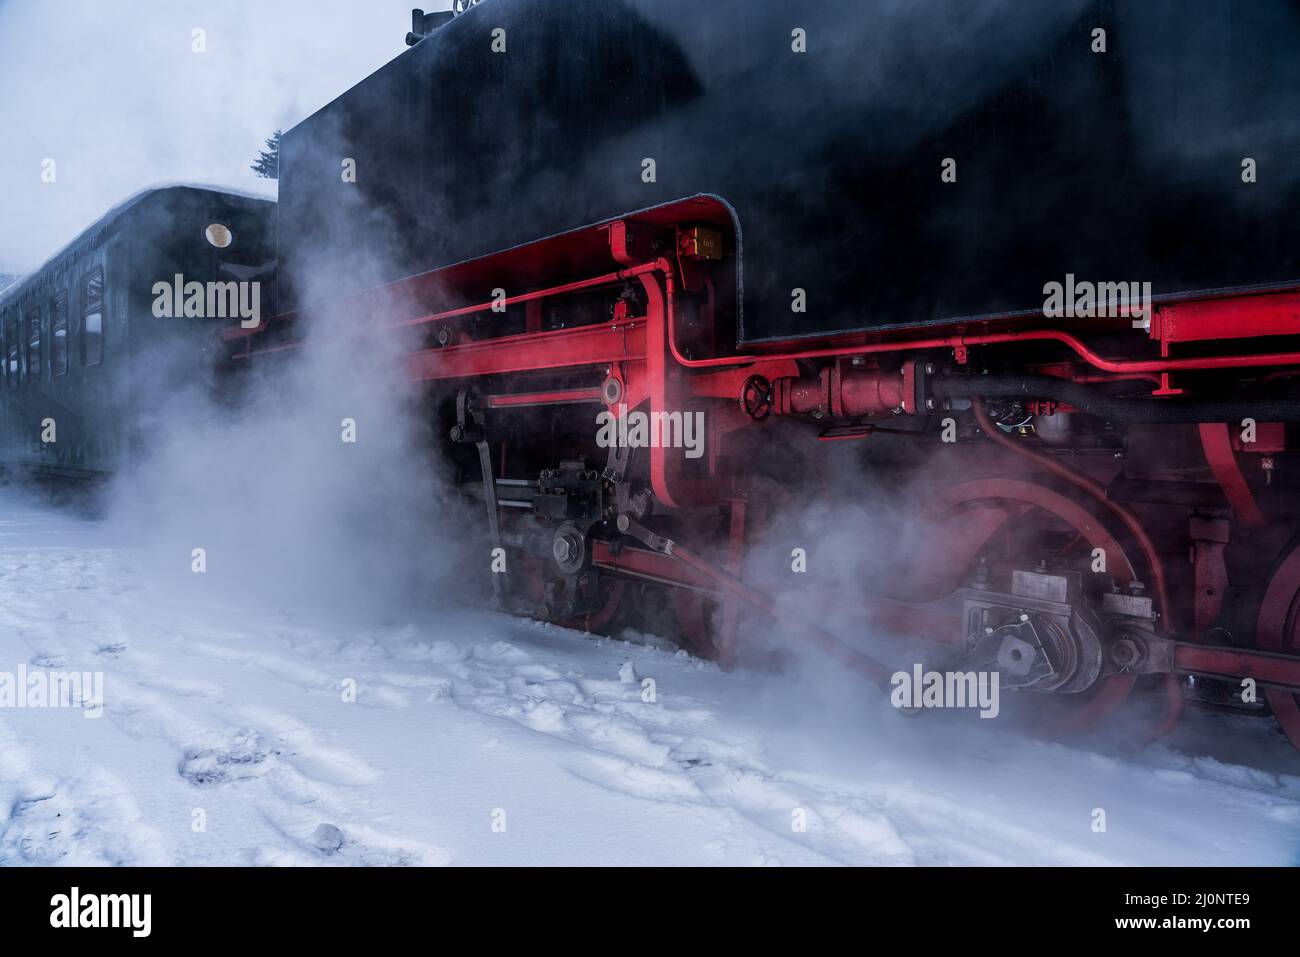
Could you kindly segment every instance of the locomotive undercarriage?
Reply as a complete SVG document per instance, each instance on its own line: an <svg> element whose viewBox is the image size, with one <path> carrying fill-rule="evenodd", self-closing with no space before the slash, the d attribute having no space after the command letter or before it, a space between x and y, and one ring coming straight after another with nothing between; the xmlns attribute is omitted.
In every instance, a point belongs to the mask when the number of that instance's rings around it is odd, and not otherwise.
<svg viewBox="0 0 1300 957"><path fill-rule="evenodd" d="M1047 475L1006 477L1017 464L973 449L968 465L1003 474L956 483L926 499L937 507L927 534L944 548L894 569L893 581L864 582L858 594L803 592L810 608L853 605L858 635L887 631L927 641L926 660L945 671L998 670L1003 689L1078 696L1079 704L1062 726L1091 726L1118 709L1140 681L1164 681L1167 716L1141 736L1150 739L1174 726L1186 700L1262 715L1300 687L1300 662L1248 649L1282 649L1286 639L1264 638L1236 611L1239 602L1265 609L1262 592L1237 589L1225 614L1223 593L1212 616L1215 582L1260 580L1259 553L1247 549L1230 565L1225 561L1227 518L1209 509L1194 510L1185 518L1193 544L1189 569L1161 587L1201 603L1191 621L1165 622L1146 578L1153 576L1138 542L1104 506ZM742 570L745 543L761 536L762 512L798 503L796 486L776 487L762 476L753 476L769 495L745 494L743 476L735 499L692 508L662 509L634 455L609 451L603 464L593 455L559 460L530 480L491 475L499 523L498 544L517 557L501 579L504 609L599 632L616 632L625 623L671 636L694 654L717 659L724 665L771 663L771 634L806 639L879 683L891 670L862 650L862 642L837 638L745 582ZM1116 489L1133 480L1112 467L1124 451L1094 450L1112 469ZM465 489L482 507L489 495L485 486L471 479ZM739 635L769 634L752 658ZM889 441L924 443L923 434L898 431ZM1241 678L1256 678L1259 694L1242 694ZM976 445L987 440L973 431L961 444ZM1176 638L1191 633L1204 637L1195 643Z"/></svg>
<svg viewBox="0 0 1300 957"><path fill-rule="evenodd" d="M777 665L801 641L884 686L900 661L884 661L872 635L904 636L931 667L997 671L1003 686L1074 702L1061 726L1092 726L1117 710L1138 686L1156 686L1165 697L1164 716L1132 736L1149 741L1173 728L1188 700L1273 716L1300 746L1300 521L1288 424L1300 419L1300 403L1285 390L1300 353L1287 350L1300 296L1287 289L1158 305L1148 331L1134 330L1128 316L1070 324L1015 316L943 327L734 349L736 253L727 214L715 201L699 198L406 281L423 308L397 324L424 330L424 346L409 355L409 374L429 385L430 404L484 532L491 590L503 609L605 633L633 624L722 664ZM846 505L902 523L912 534L905 548L883 534L860 541L862 553L890 553L848 583L787 571L782 585L754 564L761 549L816 554L818 541L782 538L782 519L838 489ZM632 411L703 416L704 454L692 459L670 443L600 448L597 417ZM523 291L509 292L511 275L529 276Z"/></svg>

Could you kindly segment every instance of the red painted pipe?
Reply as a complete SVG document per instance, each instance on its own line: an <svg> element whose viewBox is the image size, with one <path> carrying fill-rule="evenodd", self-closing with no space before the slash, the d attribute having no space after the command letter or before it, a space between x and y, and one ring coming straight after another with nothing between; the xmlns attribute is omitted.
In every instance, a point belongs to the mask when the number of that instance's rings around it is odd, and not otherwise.
<svg viewBox="0 0 1300 957"><path fill-rule="evenodd" d="M674 357L683 367L698 368L743 365L757 361L841 357L886 352L940 348L964 349L973 346L1038 341L1054 341L1067 345L1087 363L1104 371L1129 374L1258 367L1273 365L1300 366L1300 352L1286 352L1251 355L1216 356L1182 359L1130 360L1112 360L1101 356L1073 335L1056 330L1028 330L1021 332L994 333L971 335L960 334L947 336L900 340L886 343L872 343L808 350L691 360L681 355L670 336L670 344Z"/></svg>
<svg viewBox="0 0 1300 957"><path fill-rule="evenodd" d="M1041 341L1054 341L1066 345L1087 363L1101 370L1121 374L1161 373L1213 369L1250 368L1272 365L1300 366L1300 352L1282 352L1253 355L1212 356L1186 359L1112 360L1101 356L1072 334L1050 329L968 335L961 333L949 335L813 349L688 360L676 344L674 299L675 285L673 266L666 258L660 258L623 269L553 287L392 323L396 326L417 325L492 310L494 305L523 303L610 284L654 272L664 276L667 304L667 342L674 361L686 368L716 368L748 365L756 362L835 357L939 348L962 350L972 346Z"/></svg>
<svg viewBox="0 0 1300 957"><path fill-rule="evenodd" d="M660 263L667 264L663 259L556 286L515 295L495 300L390 323L392 327L418 325L476 313L491 311L495 308L572 293L604 285L609 285L661 269Z"/></svg>

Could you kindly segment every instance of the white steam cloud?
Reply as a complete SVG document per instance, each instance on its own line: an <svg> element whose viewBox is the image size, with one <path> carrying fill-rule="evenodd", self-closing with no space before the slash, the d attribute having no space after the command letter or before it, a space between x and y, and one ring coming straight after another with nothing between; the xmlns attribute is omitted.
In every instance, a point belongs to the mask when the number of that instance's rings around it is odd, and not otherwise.
<svg viewBox="0 0 1300 957"><path fill-rule="evenodd" d="M150 397L160 412L143 425L144 456L118 477L112 490L110 521L138 547L152 577L195 596L270 605L299 614L379 620L437 606L438 579L456 563L457 548L448 538L442 487L420 391L401 368L402 336L341 310L312 315L303 347L254 361L233 402L199 384L182 395Z"/></svg>

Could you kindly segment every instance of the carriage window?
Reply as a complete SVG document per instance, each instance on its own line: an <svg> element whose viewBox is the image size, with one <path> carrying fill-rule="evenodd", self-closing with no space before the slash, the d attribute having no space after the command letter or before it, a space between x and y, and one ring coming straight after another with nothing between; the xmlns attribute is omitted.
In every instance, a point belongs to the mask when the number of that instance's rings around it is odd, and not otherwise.
<svg viewBox="0 0 1300 957"><path fill-rule="evenodd" d="M27 313L27 336L26 379L30 382L38 382L41 377L41 311L38 306Z"/></svg>
<svg viewBox="0 0 1300 957"><path fill-rule="evenodd" d="M68 370L68 299L66 293L61 293L51 304L50 322L51 346L50 364L52 377L66 374Z"/></svg>
<svg viewBox="0 0 1300 957"><path fill-rule="evenodd" d="M19 379L20 351L20 342L18 318L16 311L10 310L5 319L5 365L9 386L12 390L17 387Z"/></svg>
<svg viewBox="0 0 1300 957"><path fill-rule="evenodd" d="M83 280L82 299L81 349L83 366L99 364L102 359L103 319L103 269L97 269Z"/></svg>

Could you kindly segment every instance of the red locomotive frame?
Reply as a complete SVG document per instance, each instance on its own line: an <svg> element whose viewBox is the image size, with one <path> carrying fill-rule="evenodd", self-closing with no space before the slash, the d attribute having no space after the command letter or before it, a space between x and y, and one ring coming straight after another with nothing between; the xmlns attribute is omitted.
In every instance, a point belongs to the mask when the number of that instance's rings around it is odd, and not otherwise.
<svg viewBox="0 0 1300 957"><path fill-rule="evenodd" d="M1170 401L1243 377L1255 384L1299 373L1300 289L1283 288L1204 295L1156 304L1145 337L1126 316L1072 322L1015 315L798 342L764 342L736 350L727 318L735 308L734 237L729 211L715 199L697 197L407 279L354 301L352 308L380 323L418 329L428 345L407 355L408 374L440 393L459 389L464 421L458 439L478 443L493 534L498 535L493 485L499 471L473 416L584 405L657 411L709 408L705 467L689 470L679 449L651 447L647 471L653 514L708 506L725 517L722 540L683 543L650 529L654 522L621 498L602 517L607 533L574 545L606 579L606 601L580 615L553 614L596 630L607 624L631 582L665 585L691 649L729 666L745 651L739 624L745 611L757 608L875 682L884 682L891 670L745 583L740 574L748 542L761 530L768 503L745 482L745 466L726 454L733 437L763 427L768 417L798 416L817 425L820 440L869 439L882 421L944 413L943 402L926 393L925 380L939 366L969 368L978 356L1084 385L1140 389L1146 399ZM1258 493L1288 448L1282 424L1259 422L1257 440L1246 448L1222 420L1189 425L1226 507L1188 506L1172 533L1168 507L1158 522L1108 492L1115 465L1075 461L998 424L985 400L974 398L970 410L979 429L971 438L999 472L949 485L930 504L945 553L912 576L912 597L863 597L875 626L943 645L962 646L964 617L980 594L961 587L981 553L1010 520L1036 515L1075 532L1074 544L1100 550L1135 586L1103 597L1109 631L1094 642L1102 660L1084 678L1072 722L1086 726L1113 712L1141 679L1164 682L1168 707L1148 739L1172 729L1182 712L1188 675L1233 683L1253 678L1287 736L1300 747L1300 555L1293 516L1269 514ZM1252 626L1224 644L1214 626L1235 583L1224 550L1241 535L1257 532L1262 552L1234 577L1266 576ZM294 346L270 334L307 318L290 314L253 330L228 330L232 359L243 360ZM566 328L545 328L547 306L595 292L620 292L612 309ZM1027 396L1023 409L1039 417L1069 414L1069 404ZM491 329L502 309L524 310L523 330L497 335ZM1057 577L1015 570L1027 587L1056 589ZM1098 340L1126 342L1124 358L1103 356ZM1025 590L989 602L1030 607ZM679 304L689 299L692 331L685 342ZM438 304L428 307L391 311L394 301ZM711 629L704 604L717 606ZM473 334L461 324L481 320ZM490 289L524 290L493 296Z"/></svg>

